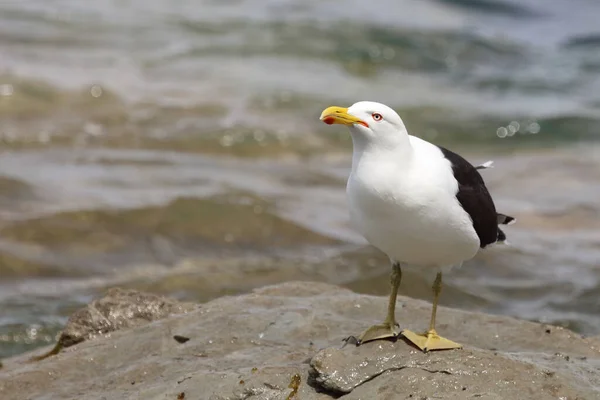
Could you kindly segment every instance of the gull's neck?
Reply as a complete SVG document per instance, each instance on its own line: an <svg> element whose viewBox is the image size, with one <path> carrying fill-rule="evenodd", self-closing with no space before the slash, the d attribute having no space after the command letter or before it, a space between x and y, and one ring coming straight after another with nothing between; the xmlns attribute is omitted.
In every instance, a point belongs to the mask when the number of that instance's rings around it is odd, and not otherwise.
<svg viewBox="0 0 600 400"><path fill-rule="evenodd" d="M390 135L388 139L374 140L365 136L363 133L356 129L351 129L351 133L353 144L352 171L356 172L359 167L374 166L373 164L390 163L396 164L399 166L403 164L407 165L412 161L413 149L409 139L409 135L404 131L394 135Z"/></svg>

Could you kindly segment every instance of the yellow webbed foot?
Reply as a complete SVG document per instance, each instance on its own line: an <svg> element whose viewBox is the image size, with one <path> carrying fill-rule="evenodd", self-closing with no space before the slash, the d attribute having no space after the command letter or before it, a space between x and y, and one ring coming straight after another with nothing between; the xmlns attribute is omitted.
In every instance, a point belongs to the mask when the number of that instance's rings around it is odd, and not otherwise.
<svg viewBox="0 0 600 400"><path fill-rule="evenodd" d="M435 350L446 350L462 348L462 345L442 337L438 335L435 330L431 330L423 334L417 334L408 330L403 330L402 335L409 341L415 345L424 352Z"/></svg>
<svg viewBox="0 0 600 400"><path fill-rule="evenodd" d="M400 332L397 324L382 323L382 324L372 326L362 333L358 339L358 345L370 341L389 338L394 338L398 336Z"/></svg>

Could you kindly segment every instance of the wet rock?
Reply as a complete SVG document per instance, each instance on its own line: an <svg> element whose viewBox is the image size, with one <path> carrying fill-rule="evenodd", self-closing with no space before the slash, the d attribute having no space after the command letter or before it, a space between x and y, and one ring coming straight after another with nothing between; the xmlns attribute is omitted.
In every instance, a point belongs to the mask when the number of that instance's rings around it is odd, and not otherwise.
<svg viewBox="0 0 600 400"><path fill-rule="evenodd" d="M126 328L130 328L146 324L152 321L162 319L170 315L182 313L192 310L196 305L185 303L181 303L168 298L152 294L116 288L109 290L104 297L77 311L71 316L62 334L64 347L95 337L100 334L104 334Z"/></svg>
<svg viewBox="0 0 600 400"><path fill-rule="evenodd" d="M340 244L337 240L320 235L276 215L273 204L257 196L242 192L232 192L207 198L180 197L162 206L150 206L136 209L118 210L91 210L69 211L16 222L1 228L2 237L18 242L43 246L49 248L75 248L79 251L84 248L94 251L106 252L125 248L130 252L132 244L139 242L151 246L145 251L160 252L160 247L176 244L183 247L192 244L205 246L246 247L256 249L303 244L310 245L327 245ZM161 238L167 242L161 244Z"/></svg>
<svg viewBox="0 0 600 400"><path fill-rule="evenodd" d="M17 203L29 202L38 198L33 187L23 181L10 177L0 175L0 204L5 208L13 205Z"/></svg>
<svg viewBox="0 0 600 400"><path fill-rule="evenodd" d="M527 362L520 362L508 357L497 355L490 351L472 349L424 354L401 340L395 343L387 342L372 342L359 347L346 347L342 349L330 348L322 350L311 360L312 376L320 387L332 393L343 394L352 393L344 398L352 399L392 397L394 396L413 397L417 399L434 397L463 399L467 396L504 399L576 398L581 392L573 388L565 376L557 377Z"/></svg>
<svg viewBox="0 0 600 400"><path fill-rule="evenodd" d="M508 318L441 308L438 313L438 331L444 335L465 345L465 349L424 354L401 340L373 342L358 347L342 342L347 335L357 334L383 317L387 299L380 297L361 295L335 286L312 282L291 282L262 288L246 295L223 297L197 307L185 305L156 296L119 291L124 298L139 296L163 311L164 318L148 323L148 311L140 308L133 310L114 305L114 295L101 300L74 321L83 321L98 313L92 330L87 322L66 330L76 337L88 339L52 357L36 363L28 363L28 354L5 360L0 375L0 397L4 400L29 398L72 399L174 399L183 392L186 399L231 400L290 400L430 398L465 399L591 399L600 397L600 341L596 338L584 338L565 329L553 327L551 336L545 333L548 326ZM398 319L404 327L419 331L428 323L430 304L407 298L399 298ZM92 331L108 326L113 330L110 335L94 335ZM111 313L109 309L121 316L107 324L103 322ZM183 344L172 339L175 334L191 339ZM167 309L187 312L169 316ZM138 322L130 325L127 315Z"/></svg>
<svg viewBox="0 0 600 400"><path fill-rule="evenodd" d="M65 211L24 220L12 221L0 226L0 235L14 247L25 249L17 255L25 262L40 262L50 258L58 258L78 267L84 264L89 268L106 271L108 263L117 260L120 265L134 265L153 263L172 266L198 256L226 259L232 255L266 254L302 246L328 247L341 244L338 240L315 232L278 215L273 204L266 200L250 193L234 191L206 198L180 197L164 205L148 206L135 209ZM40 261L34 256L42 251L44 256ZM82 273L77 268L73 273Z"/></svg>
<svg viewBox="0 0 600 400"><path fill-rule="evenodd" d="M164 318L170 315L183 313L194 309L195 305L188 303L182 303L163 297L148 293L144 293L132 290L125 290L118 288L109 290L103 298L94 301L87 306L75 312L69 319L64 329L61 333L57 344L50 352L43 355L34 357L34 359L42 359L48 356L57 354L60 350L82 342L117 330L139 326Z"/></svg>

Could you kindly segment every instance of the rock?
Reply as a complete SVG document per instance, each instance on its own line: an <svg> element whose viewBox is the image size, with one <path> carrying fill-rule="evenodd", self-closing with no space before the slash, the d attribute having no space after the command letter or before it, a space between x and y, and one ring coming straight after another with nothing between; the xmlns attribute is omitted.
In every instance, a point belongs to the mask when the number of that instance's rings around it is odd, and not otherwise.
<svg viewBox="0 0 600 400"><path fill-rule="evenodd" d="M600 397L600 341L596 338L584 338L568 330L544 325L497 316L440 308L438 314L438 332L465 345L465 349L424 354L401 340L371 342L359 347L344 344L343 339L382 319L388 299L357 294L335 286L311 282L292 282L258 289L247 295L219 298L199 307L129 291L122 299L145 295L159 305L161 300L178 313L151 321L139 317L132 328L122 319L110 325L116 329L108 334L94 335L81 328L78 335L88 339L36 364L27 362L29 354L5 360L0 376L0 396L3 400L31 398L58 399L129 399L286 400L443 398L448 399L592 399ZM421 331L428 323L430 303L399 297L398 318L403 327ZM82 321L95 316L90 312L81 321L80 326L104 326ZM107 304L112 302L102 299L94 304ZM175 335L189 340L174 340Z"/></svg>
<svg viewBox="0 0 600 400"><path fill-rule="evenodd" d="M70 317L61 337L64 347L78 343L84 340L93 338L100 334L104 334L122 329L146 324L152 321L161 319L170 315L182 313L195 309L195 305L187 303L181 303L158 295L117 288L109 290L103 298L94 301L86 307L77 311Z"/></svg>
<svg viewBox="0 0 600 400"><path fill-rule="evenodd" d="M340 349L331 348L320 351L311 361L313 379L324 389L331 393L340 394L352 393L344 398L350 399L373 398L401 396L407 398L413 397L417 399L434 397L463 399L469 397L507 399L529 399L558 398L573 399L585 392L574 389L566 376L558 376L549 369L534 368L532 359L521 362L491 351L468 349L460 351L436 352L425 354L416 350L403 341L393 343L387 342L369 343L363 346ZM574 368L582 372L579 365Z"/></svg>
<svg viewBox="0 0 600 400"><path fill-rule="evenodd" d="M109 290L103 298L94 301L87 306L75 312L69 319L65 328L60 335L56 346L49 352L41 356L33 357L38 360L57 354L60 350L98 336L122 329L143 325L155 320L161 319L173 314L177 314L192 310L196 305L177 302L170 299L152 294L115 288Z"/></svg>

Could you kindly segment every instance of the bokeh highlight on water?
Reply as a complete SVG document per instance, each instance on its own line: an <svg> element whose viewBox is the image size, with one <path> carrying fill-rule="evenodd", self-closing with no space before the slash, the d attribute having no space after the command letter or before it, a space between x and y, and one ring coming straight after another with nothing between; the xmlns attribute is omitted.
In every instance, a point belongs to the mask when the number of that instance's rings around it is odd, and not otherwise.
<svg viewBox="0 0 600 400"><path fill-rule="evenodd" d="M556 323L586 334L600 334L600 264L600 162L598 142L600 127L600 36L596 28L600 5L591 1L491 0L311 1L272 0L196 1L137 0L84 3L73 0L0 2L0 309L0 357L52 342L69 313L115 284L197 301L290 279L310 279L338 283L362 292L386 295L389 268L384 257L366 244L349 226L343 190L352 146L346 132L324 128L317 119L323 107L368 99L380 101L398 109L412 133L466 154L474 163L494 159L496 167L482 172L502 211L518 217L518 224L507 229L511 246L486 251L449 277L443 300L447 305ZM408 276L402 293L429 300L430 284L423 276Z"/></svg>

